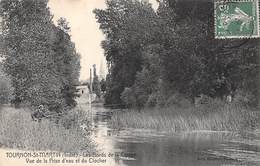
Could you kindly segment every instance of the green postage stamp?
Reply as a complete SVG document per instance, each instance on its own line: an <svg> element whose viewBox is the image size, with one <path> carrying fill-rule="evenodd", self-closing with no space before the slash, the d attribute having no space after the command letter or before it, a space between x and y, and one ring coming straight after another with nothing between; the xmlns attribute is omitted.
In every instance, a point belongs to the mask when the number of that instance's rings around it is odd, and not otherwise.
<svg viewBox="0 0 260 166"><path fill-rule="evenodd" d="M215 38L219 39L232 38L255 38L260 37L259 18L259 4L258 0L218 0L214 2L215 8L214 9L215 15Z"/></svg>

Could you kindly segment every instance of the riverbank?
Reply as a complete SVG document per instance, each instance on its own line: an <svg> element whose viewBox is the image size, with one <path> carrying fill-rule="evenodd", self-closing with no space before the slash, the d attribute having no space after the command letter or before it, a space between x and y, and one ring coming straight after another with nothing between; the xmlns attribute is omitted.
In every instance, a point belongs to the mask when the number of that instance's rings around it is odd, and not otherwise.
<svg viewBox="0 0 260 166"><path fill-rule="evenodd" d="M222 131L236 131L253 130L260 127L260 112L251 110L252 109L241 107L243 106L228 104L224 104L219 106L211 106L207 105L199 107L178 108L173 106L168 108L162 108L144 109L140 111L132 110L127 110L115 112L110 122L111 127L116 129L125 128L138 128L153 129L170 132L189 131L199 130Z"/></svg>
<svg viewBox="0 0 260 166"><path fill-rule="evenodd" d="M36 122L32 120L30 112L28 109L15 109L11 107L2 107L0 110L0 144L3 148L7 148L25 150L47 150L63 152L70 152L87 151L89 152L95 149L94 143L92 142L90 138L86 136L82 130L79 125L80 121L84 117L83 112L78 111L74 110L58 122L59 123L44 119L40 122Z"/></svg>

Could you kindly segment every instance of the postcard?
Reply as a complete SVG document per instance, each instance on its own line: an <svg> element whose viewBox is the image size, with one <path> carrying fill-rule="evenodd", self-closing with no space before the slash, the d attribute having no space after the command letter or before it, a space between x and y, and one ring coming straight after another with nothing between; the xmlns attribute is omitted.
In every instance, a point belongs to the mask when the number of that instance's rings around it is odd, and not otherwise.
<svg viewBox="0 0 260 166"><path fill-rule="evenodd" d="M260 0L254 0L0 0L0 166L172 166L260 166L260 12Z"/></svg>

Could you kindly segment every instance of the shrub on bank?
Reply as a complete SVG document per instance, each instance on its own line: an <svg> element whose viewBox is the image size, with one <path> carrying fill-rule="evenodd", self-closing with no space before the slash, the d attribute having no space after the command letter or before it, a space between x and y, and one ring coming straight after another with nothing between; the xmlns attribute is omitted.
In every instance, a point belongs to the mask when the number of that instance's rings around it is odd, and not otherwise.
<svg viewBox="0 0 260 166"><path fill-rule="evenodd" d="M13 89L11 85L11 81L10 80L3 71L2 69L1 62L0 63L0 105L2 104L6 104L10 102L12 100L13 96Z"/></svg>
<svg viewBox="0 0 260 166"><path fill-rule="evenodd" d="M48 150L66 152L72 152L85 151L92 152L95 148L93 142L87 137L76 122L73 122L74 125L64 125L61 120L59 124L52 121L45 119L39 122L32 121L31 116L29 110L8 108L9 107L5 107L0 110L0 143L4 145L4 147L9 148L25 150Z"/></svg>

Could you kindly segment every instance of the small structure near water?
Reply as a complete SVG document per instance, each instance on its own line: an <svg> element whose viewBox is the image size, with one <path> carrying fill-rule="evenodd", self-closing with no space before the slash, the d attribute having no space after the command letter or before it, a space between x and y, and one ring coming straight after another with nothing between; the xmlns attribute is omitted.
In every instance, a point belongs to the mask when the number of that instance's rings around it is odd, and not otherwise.
<svg viewBox="0 0 260 166"><path fill-rule="evenodd" d="M91 97L91 102L95 101L96 99L96 94L92 93L91 95L89 92L89 87L86 85L81 85L76 87L77 91L77 93L80 97L82 101L83 98L86 103L89 102L89 97Z"/></svg>
<svg viewBox="0 0 260 166"><path fill-rule="evenodd" d="M89 90L87 85L79 85L81 86L77 86L76 88L78 92L78 95L89 94Z"/></svg>

